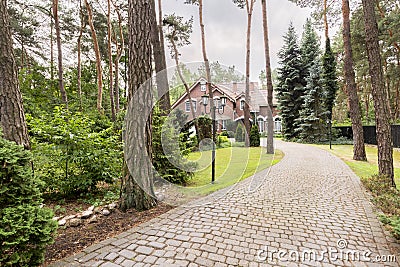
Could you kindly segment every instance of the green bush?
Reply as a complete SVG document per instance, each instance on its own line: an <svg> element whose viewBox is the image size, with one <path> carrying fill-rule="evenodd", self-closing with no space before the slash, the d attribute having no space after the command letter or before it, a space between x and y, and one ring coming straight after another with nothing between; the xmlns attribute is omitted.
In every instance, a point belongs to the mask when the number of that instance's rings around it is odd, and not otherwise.
<svg viewBox="0 0 400 267"><path fill-rule="evenodd" d="M169 118L160 115L159 110L156 108L153 113L153 136L152 140L153 158L153 165L160 176L170 182L177 184L186 184L189 179L193 176L193 172L197 164L189 161L183 156L187 156L192 150L192 140L185 131L179 132L176 130L181 128L186 120L178 117L182 115L179 111L173 111L169 116ZM165 154L164 150L169 152Z"/></svg>
<svg viewBox="0 0 400 267"><path fill-rule="evenodd" d="M389 226L390 230L396 238L400 239L400 191L391 185L388 178L382 175L375 175L369 178L363 178L362 181L368 190L370 190L373 196L373 201L377 207L385 213L385 215L381 215L380 218L383 223Z"/></svg>
<svg viewBox="0 0 400 267"><path fill-rule="evenodd" d="M229 137L229 135L227 131L225 130L221 132L220 136L224 136Z"/></svg>
<svg viewBox="0 0 400 267"><path fill-rule="evenodd" d="M39 189L40 181L32 175L31 166L32 157L30 152L15 144L0 137L0 210L0 266L37 266L44 261L44 256L46 245L53 243L55 234L57 227L57 222L52 219L53 213L50 209L41 207L41 195Z"/></svg>
<svg viewBox="0 0 400 267"><path fill-rule="evenodd" d="M260 145L260 136L258 127L255 123L251 128L250 133L250 146L253 147L259 147Z"/></svg>
<svg viewBox="0 0 400 267"><path fill-rule="evenodd" d="M221 135L218 136L217 141L217 147L220 148L224 148L229 147L231 146L231 142L229 140L227 136L221 134Z"/></svg>
<svg viewBox="0 0 400 267"><path fill-rule="evenodd" d="M236 130L235 137L235 141L238 142L244 142L245 140L245 131L242 123L238 123Z"/></svg>
<svg viewBox="0 0 400 267"><path fill-rule="evenodd" d="M400 239L400 216L392 216L380 215L379 217L382 223L388 226L393 234L394 237L398 239Z"/></svg>
<svg viewBox="0 0 400 267"><path fill-rule="evenodd" d="M28 123L30 128L30 132L33 136L32 141L32 151L34 156L35 170L35 175L45 182L44 189L45 193L55 193L65 195L74 195L77 193L87 193L89 190L94 191L99 182L114 183L120 176L120 172L123 158L122 151L122 143L120 139L120 132L114 130L112 126L104 130L101 128L108 126L104 118L96 119L92 119L80 113L71 113L59 107L56 107L52 118L44 117L33 119L28 116Z"/></svg>

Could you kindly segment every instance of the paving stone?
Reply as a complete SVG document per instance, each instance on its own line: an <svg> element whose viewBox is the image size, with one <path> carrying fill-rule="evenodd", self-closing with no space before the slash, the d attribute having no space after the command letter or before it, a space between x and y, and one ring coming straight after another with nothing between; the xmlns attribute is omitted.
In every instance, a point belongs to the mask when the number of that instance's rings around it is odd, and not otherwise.
<svg viewBox="0 0 400 267"><path fill-rule="evenodd" d="M140 254L150 255L154 250L153 248L144 246L141 246L137 247L135 251Z"/></svg>
<svg viewBox="0 0 400 267"><path fill-rule="evenodd" d="M223 190L186 204L125 232L115 237L86 248L84 252L55 263L50 266L173 266L383 266L372 263L346 261L302 262L280 262L275 259L257 260L257 255L260 249L289 251L320 250L337 247L339 238L345 240L348 249L359 251L369 250L376 254L396 254L390 250L396 247L393 240L387 238L369 200L370 197L361 186L359 178L341 160L327 152L311 146L277 141L277 147L283 151L285 156L281 162L239 183L231 190ZM385 266L400 266L396 263L385 263ZM102 262L106 258L111 262Z"/></svg>

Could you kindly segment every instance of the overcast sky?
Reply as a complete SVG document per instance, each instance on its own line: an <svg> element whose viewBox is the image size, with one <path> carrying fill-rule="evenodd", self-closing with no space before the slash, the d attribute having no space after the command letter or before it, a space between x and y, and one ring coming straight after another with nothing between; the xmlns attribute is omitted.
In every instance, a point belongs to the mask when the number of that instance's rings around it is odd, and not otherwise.
<svg viewBox="0 0 400 267"><path fill-rule="evenodd" d="M240 9L233 4L232 0L204 0L204 20L206 36L207 53L210 61L217 61L226 66L235 65L237 70L243 73L245 72L245 52L246 38L247 16L245 9ZM292 21L300 38L302 32L302 28L306 20L310 15L310 10L300 8L286 0L269 0L267 3L271 64L273 69L278 67L278 59L277 54L283 44L283 36L287 31L290 21ZM181 49L181 61L185 63L196 62L202 61L201 43L198 14L198 7L193 5L187 5L183 4L184 0L163 0L163 9L164 15L174 13L189 19L192 15L194 20L193 27L193 32L191 36L191 44L186 47ZM251 61L250 65L251 71L251 81L258 81L258 77L261 70L265 68L264 45L263 38L261 4L258 0L254 8L252 27L251 44ZM173 66L172 60L168 60L168 65ZM169 52L167 52L167 58L169 59Z"/></svg>

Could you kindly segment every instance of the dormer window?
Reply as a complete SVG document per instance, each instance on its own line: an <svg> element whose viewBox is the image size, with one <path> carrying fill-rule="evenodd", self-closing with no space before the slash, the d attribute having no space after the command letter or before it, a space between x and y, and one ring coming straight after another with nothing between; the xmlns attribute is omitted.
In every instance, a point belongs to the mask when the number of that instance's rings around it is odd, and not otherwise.
<svg viewBox="0 0 400 267"><path fill-rule="evenodd" d="M200 88L202 92L206 92L207 86L206 85L206 81L202 80L200 83Z"/></svg>

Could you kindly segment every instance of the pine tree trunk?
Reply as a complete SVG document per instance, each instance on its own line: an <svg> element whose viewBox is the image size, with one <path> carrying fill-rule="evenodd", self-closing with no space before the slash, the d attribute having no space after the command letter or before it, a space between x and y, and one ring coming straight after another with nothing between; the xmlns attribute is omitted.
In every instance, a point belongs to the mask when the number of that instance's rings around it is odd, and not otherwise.
<svg viewBox="0 0 400 267"><path fill-rule="evenodd" d="M58 54L58 76L59 88L61 95L62 101L65 105L68 110L68 102L63 80L63 70L62 55L61 38L59 21L58 12L58 0L53 0L53 12L54 22L56 33L56 39Z"/></svg>
<svg viewBox="0 0 400 267"><path fill-rule="evenodd" d="M211 74L209 61L207 55L206 49L205 32L203 18L203 0L199 0L199 17L201 33L202 46L202 50L203 58L205 66L207 83L207 91L209 95L210 100L209 102L210 106L210 110L213 110L214 106L213 99L213 92L211 86L212 81L211 80ZM211 118L212 117L213 122L215 122L215 118L212 114Z"/></svg>
<svg viewBox="0 0 400 267"><path fill-rule="evenodd" d="M245 146L248 147L250 146L250 130L251 126L250 121L250 109L249 105L250 101L250 64L251 36L251 32L252 16L254 0L246 0L247 14L247 23L246 46L246 63L245 86L245 96L244 115L245 135Z"/></svg>
<svg viewBox="0 0 400 267"><path fill-rule="evenodd" d="M151 0L151 12L152 34L152 43L154 52L154 56L155 68L157 74L156 77L158 96L160 107L161 115L168 115L171 108L169 93L169 89L166 62L164 50L162 49L163 45L161 42L161 36L163 36L162 28L157 25L157 17L155 7L155 1ZM159 1L159 11L161 14L161 5ZM160 25L162 22L160 19Z"/></svg>
<svg viewBox="0 0 400 267"><path fill-rule="evenodd" d="M115 81L114 92L115 112L118 114L120 111L120 100L119 79L119 66L120 60L122 56L122 51L123 53L125 45L124 43L124 39L122 21L122 17L118 7L112 2L113 5L118 18L119 35L120 37L121 42L118 46L118 40L116 36L115 39L115 44L117 48L117 54L115 58L114 66L115 72Z"/></svg>
<svg viewBox="0 0 400 267"><path fill-rule="evenodd" d="M361 114L357 92L357 89L355 81L355 75L353 67L353 61L351 41L350 26L350 15L349 0L342 0L343 28L344 54L345 52L344 61L344 65L345 91L347 95L348 99L348 104L350 116L352 122L353 140L354 145L353 156L354 160L366 161L367 159L365 149L361 116Z"/></svg>
<svg viewBox="0 0 400 267"><path fill-rule="evenodd" d="M80 11L79 9L80 17L80 21L81 25L79 31L79 35L77 41L77 61L78 59L77 66L77 84L79 97L80 105L80 110L82 111L83 108L82 103L82 90L81 79L82 75L81 62L81 43L84 26L84 21L82 11L81 1L80 1L79 5Z"/></svg>
<svg viewBox="0 0 400 267"><path fill-rule="evenodd" d="M0 0L0 74L0 123L4 138L14 142L25 147L25 149L30 149L29 139L23 106L21 93L19 88L18 73L14 55L12 35L11 32L10 21L8 13L6 0Z"/></svg>
<svg viewBox="0 0 400 267"><path fill-rule="evenodd" d="M329 28L327 16L327 0L324 0L324 4L323 17L324 23L325 35L325 39L328 39L329 37Z"/></svg>
<svg viewBox="0 0 400 267"><path fill-rule="evenodd" d="M264 42L265 50L266 76L267 82L267 154L274 154L274 147L273 140L274 134L273 115L272 111L273 105L273 89L271 69L270 60L269 42L268 35L268 24L267 13L266 0L261 0L262 5L263 25Z"/></svg>
<svg viewBox="0 0 400 267"><path fill-rule="evenodd" d="M388 107L386 95L386 90L384 82L378 35L378 27L375 15L375 2L370 0L362 0L364 16L366 40L366 44L369 66L369 71L371 79L372 90L372 94L374 102L375 111L376 131L378 150L378 164L379 174L387 176L392 186L395 186L394 178L393 157L393 152L391 130Z"/></svg>
<svg viewBox="0 0 400 267"><path fill-rule="evenodd" d="M138 210L146 210L153 207L158 203L154 197L152 159L152 133L151 122L152 104L153 98L151 80L152 73L151 32L151 11L147 0L128 0L128 7L129 43L129 88L126 133L125 158L121 186L120 209L124 211L130 208L134 208Z"/></svg>
<svg viewBox="0 0 400 267"><path fill-rule="evenodd" d="M173 38L171 38L171 44L172 44L175 56L174 58L175 60L176 67L179 77L183 84L185 88L188 99L190 104L190 108L195 127L196 134L199 142L200 142L200 133L197 118L196 120L196 115L192 104L192 100L190 92L190 88L183 76L179 63L179 57L178 59L179 54L178 50Z"/></svg>
<svg viewBox="0 0 400 267"><path fill-rule="evenodd" d="M107 33L108 37L107 42L108 48L109 78L109 88L110 100L111 118L113 122L116 120L115 104L114 99L114 89L113 84L114 86L113 75L113 69L112 48L112 38L111 33L112 35L111 14L111 0L108 0L107 3Z"/></svg>
<svg viewBox="0 0 400 267"><path fill-rule="evenodd" d="M88 15L88 21L91 31L94 47L94 49L96 60L97 84L98 88L97 103L97 108L99 113L102 113L102 103L103 83L102 72L101 61L101 57L96 33L93 22L93 16L91 7L88 2L89 1L85 0L85 4L87 9Z"/></svg>

